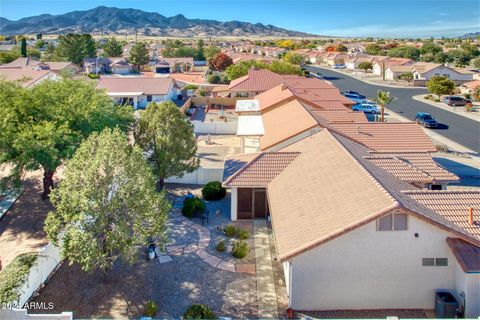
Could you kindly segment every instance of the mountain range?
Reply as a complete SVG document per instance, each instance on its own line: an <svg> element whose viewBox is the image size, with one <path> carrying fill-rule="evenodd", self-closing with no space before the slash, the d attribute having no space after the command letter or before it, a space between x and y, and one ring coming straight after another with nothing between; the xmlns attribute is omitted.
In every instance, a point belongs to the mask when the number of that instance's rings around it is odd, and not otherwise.
<svg viewBox="0 0 480 320"><path fill-rule="evenodd" d="M121 34L138 32L139 35L154 36L189 37L194 36L253 36L294 37L315 36L310 34L289 30L271 25L234 21L222 22L214 20L198 19L189 19L180 14L172 17L166 17L158 13L144 11L136 9L122 9L111 7L100 6L93 9L82 11L75 11L57 15L45 14L23 18L17 21L13 21L0 17L0 29L2 34L10 35L39 33L50 34L64 34L74 32L83 32L95 34Z"/></svg>

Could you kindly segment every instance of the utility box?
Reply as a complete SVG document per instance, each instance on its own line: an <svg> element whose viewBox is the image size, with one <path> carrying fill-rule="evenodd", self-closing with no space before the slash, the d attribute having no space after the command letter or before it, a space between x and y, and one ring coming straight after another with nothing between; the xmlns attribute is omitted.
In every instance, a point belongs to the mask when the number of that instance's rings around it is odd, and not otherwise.
<svg viewBox="0 0 480 320"><path fill-rule="evenodd" d="M435 309L437 318L455 318L459 307L459 303L451 293L447 291L437 291L435 297Z"/></svg>

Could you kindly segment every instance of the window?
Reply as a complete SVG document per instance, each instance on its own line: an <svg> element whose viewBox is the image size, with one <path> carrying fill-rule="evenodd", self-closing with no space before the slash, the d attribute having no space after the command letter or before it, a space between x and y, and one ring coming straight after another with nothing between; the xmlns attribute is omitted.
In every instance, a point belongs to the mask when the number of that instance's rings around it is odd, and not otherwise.
<svg viewBox="0 0 480 320"><path fill-rule="evenodd" d="M440 184L432 184L430 189L433 190L442 190L442 185Z"/></svg>
<svg viewBox="0 0 480 320"><path fill-rule="evenodd" d="M407 230L407 214L401 213L396 213L394 214L390 214L383 217L377 220L377 231L398 231Z"/></svg>
<svg viewBox="0 0 480 320"><path fill-rule="evenodd" d="M436 258L435 261L435 265L438 266L448 266L448 258Z"/></svg>
<svg viewBox="0 0 480 320"><path fill-rule="evenodd" d="M435 259L433 258L422 258L422 266L434 266Z"/></svg>
<svg viewBox="0 0 480 320"><path fill-rule="evenodd" d="M152 95L147 95L147 102L151 102L152 100Z"/></svg>
<svg viewBox="0 0 480 320"><path fill-rule="evenodd" d="M439 267L448 266L448 258L422 258L422 266L435 266Z"/></svg>

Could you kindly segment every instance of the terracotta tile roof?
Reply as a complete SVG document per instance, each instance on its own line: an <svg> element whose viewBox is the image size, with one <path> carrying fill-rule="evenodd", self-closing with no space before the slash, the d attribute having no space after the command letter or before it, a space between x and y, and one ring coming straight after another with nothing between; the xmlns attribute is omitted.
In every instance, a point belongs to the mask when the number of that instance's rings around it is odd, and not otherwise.
<svg viewBox="0 0 480 320"><path fill-rule="evenodd" d="M32 85L43 78L47 78L54 77L54 73L50 70L41 70L35 71L37 70L14 68L4 69L0 68L0 79L4 79L10 81L19 81L23 87L28 87Z"/></svg>
<svg viewBox="0 0 480 320"><path fill-rule="evenodd" d="M474 80L476 81L472 81L464 83L460 86L465 87L473 89L478 86L480 86L480 80Z"/></svg>
<svg viewBox="0 0 480 320"><path fill-rule="evenodd" d="M406 65L392 65L394 66L389 66L385 69L389 69L393 72L399 73L402 72L406 73L411 72L412 68L412 66Z"/></svg>
<svg viewBox="0 0 480 320"><path fill-rule="evenodd" d="M457 238L452 238L448 237L446 241L453 254L464 272L469 273L480 273L480 247L479 247Z"/></svg>
<svg viewBox="0 0 480 320"><path fill-rule="evenodd" d="M427 205L413 198L409 193L421 192L414 186L396 177L392 174L375 165L367 159L371 151L367 147L336 133L332 133L336 138L358 162L365 169L385 188L389 194L397 200L402 207L408 210L417 217L455 234L461 238L472 243L480 246L480 238L474 235L468 230L446 218L442 212L438 212ZM427 193L445 193L448 191L424 191ZM477 201L480 201L479 192L477 195Z"/></svg>
<svg viewBox="0 0 480 320"><path fill-rule="evenodd" d="M425 73L429 71L439 67L443 65L442 64L436 63L421 62L417 62L412 65L414 70L421 74Z"/></svg>
<svg viewBox="0 0 480 320"><path fill-rule="evenodd" d="M259 153L257 156L228 178L224 183L228 187L238 186L259 187L264 187L281 172L287 166L301 154L298 152L282 152L268 153Z"/></svg>
<svg viewBox="0 0 480 320"><path fill-rule="evenodd" d="M411 122L365 122L363 123L334 123L329 126L342 134L366 146L374 151L387 152L410 152L414 151L427 152L435 152L436 149L429 138L418 124Z"/></svg>
<svg viewBox="0 0 480 320"><path fill-rule="evenodd" d="M381 156L379 157L388 156L393 157L401 160L411 165L425 173L433 179L433 181L442 182L451 182L460 180L460 178L454 174L445 169L434 161L429 153L423 152L397 153L382 153L372 152L372 156Z"/></svg>
<svg viewBox="0 0 480 320"><path fill-rule="evenodd" d="M229 177L238 171L242 168L248 163L255 158L259 156L259 153L250 153L246 154L239 154L228 156L225 158L224 169L223 181L227 180Z"/></svg>
<svg viewBox="0 0 480 320"><path fill-rule="evenodd" d="M98 82L96 88L99 89L105 89L109 92L141 92L148 95L164 95L168 94L170 90L174 83L174 79L167 77L128 77L116 78L110 77L108 78L101 78Z"/></svg>
<svg viewBox="0 0 480 320"><path fill-rule="evenodd" d="M337 88L333 87L331 88L327 88L319 89L315 88L301 89L291 89L295 96L303 100L307 103L316 106L320 108L337 109L347 106L351 106L355 104L355 102L343 96Z"/></svg>
<svg viewBox="0 0 480 320"><path fill-rule="evenodd" d="M383 156L378 156L374 157L365 157L377 166L392 174L400 179L404 181L411 182L425 182L423 183L433 182L433 178L426 173L420 170L406 161L395 157Z"/></svg>
<svg viewBox="0 0 480 320"><path fill-rule="evenodd" d="M47 61L43 62L31 59L27 57L25 58L21 57L9 63L1 65L0 68L5 69L15 68L24 69L31 69L29 70L42 69L56 71L60 71L64 69L69 66L76 66L71 62L53 62Z"/></svg>
<svg viewBox="0 0 480 320"><path fill-rule="evenodd" d="M300 76L294 75L280 75L265 69L249 69L247 75L234 80L230 84L228 90L233 92L244 91L253 91L262 92L270 89L281 84L285 79L290 78L300 78Z"/></svg>
<svg viewBox="0 0 480 320"><path fill-rule="evenodd" d="M362 112L355 112L348 109L347 108L335 110L328 109L328 108L321 110L313 108L309 108L307 105L307 108L317 121L322 124L337 123L348 123L363 122L368 121L364 113Z"/></svg>
<svg viewBox="0 0 480 320"><path fill-rule="evenodd" d="M397 206L397 202L372 177L367 171L357 164L343 147L332 135L328 130L323 130L315 135L289 146L281 151L302 152L299 156L274 179L269 183L267 188L276 246L279 258L283 261L343 233L349 229L371 220Z"/></svg>
<svg viewBox="0 0 480 320"><path fill-rule="evenodd" d="M258 102L262 112L274 106L279 103L289 99L293 98L294 96L291 90L285 87L285 85L281 84L266 91L255 96L255 98Z"/></svg>
<svg viewBox="0 0 480 320"><path fill-rule="evenodd" d="M265 133L260 139L261 150L265 150L277 144L301 133L318 126L317 122L308 112L298 100L292 100L275 107L269 109L262 113L263 126L265 131Z"/></svg>
<svg viewBox="0 0 480 320"><path fill-rule="evenodd" d="M168 76L178 81L189 83L201 84L205 83L204 72L185 72L181 73L173 73Z"/></svg>
<svg viewBox="0 0 480 320"><path fill-rule="evenodd" d="M423 190L419 190L417 191L405 191L404 193L425 206L433 210L447 220L470 233L471 235L477 237L480 241L480 191L466 191L444 190L439 191ZM468 221L469 217L469 208L473 208L474 216L474 224L470 225Z"/></svg>

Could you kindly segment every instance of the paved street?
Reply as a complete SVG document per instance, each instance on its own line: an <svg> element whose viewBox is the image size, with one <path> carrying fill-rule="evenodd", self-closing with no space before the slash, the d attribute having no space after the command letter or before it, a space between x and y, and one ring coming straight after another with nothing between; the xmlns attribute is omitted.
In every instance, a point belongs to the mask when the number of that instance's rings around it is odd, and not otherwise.
<svg viewBox="0 0 480 320"><path fill-rule="evenodd" d="M342 91L349 90L357 91L365 95L369 98L375 97L377 90L381 90L390 91L397 99L388 108L401 115L411 120L414 120L415 114L420 111L431 113L437 120L441 124L438 129L433 129L439 134L477 152L480 152L480 125L475 121L438 108L434 106L412 99L412 96L427 93L427 89L415 88L401 88L385 87L369 84L332 70L310 66L305 66L309 71L316 74L319 72L324 79L331 82Z"/></svg>

